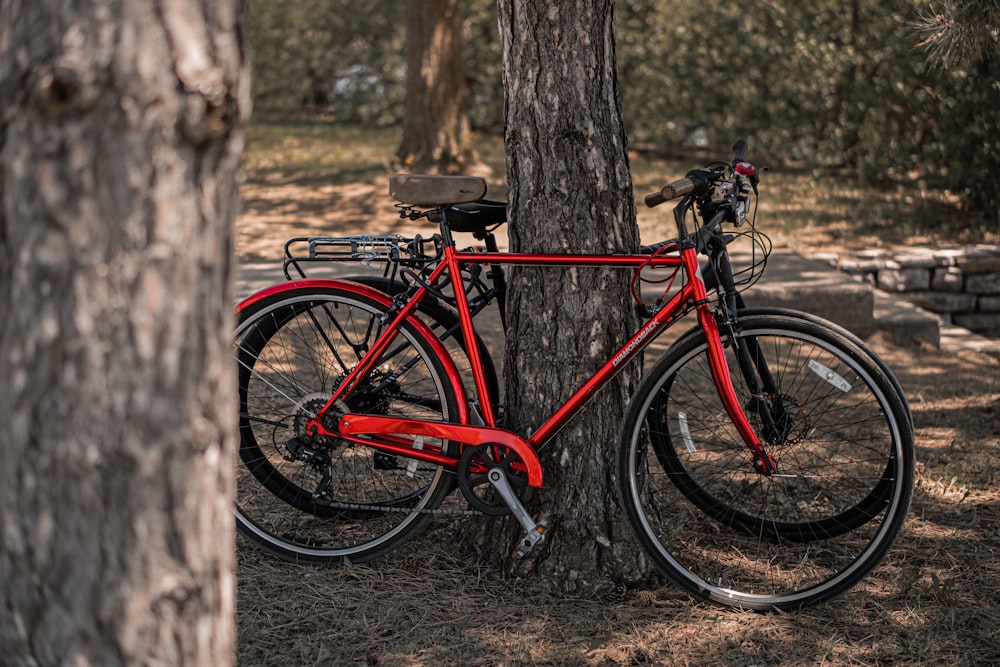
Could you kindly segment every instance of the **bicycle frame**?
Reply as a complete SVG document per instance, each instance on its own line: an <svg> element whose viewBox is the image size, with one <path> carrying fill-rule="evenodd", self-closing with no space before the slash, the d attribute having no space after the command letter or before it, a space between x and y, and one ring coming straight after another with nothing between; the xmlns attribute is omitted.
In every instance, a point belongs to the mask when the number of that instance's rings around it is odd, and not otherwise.
<svg viewBox="0 0 1000 667"><path fill-rule="evenodd" d="M902 391L884 363L856 337L814 316L775 308L746 308L740 293L760 277L771 243L755 226L756 168L746 161L746 142L733 145L733 162L714 161L644 197L650 207L674 200L677 236L625 254L501 253L493 233L508 220L506 203L484 200L485 180L474 176L390 175L390 192L402 218L440 223L434 236L370 235L292 239L286 245L285 282L257 292L239 303L233 353L238 366L240 447L234 458L240 480L235 507L238 531L274 555L295 563L366 562L400 546L436 516L479 514L513 517L523 529L515 550L523 557L547 541L548 504L534 504L532 490L544 486L540 452L594 397L653 345L687 313L696 315L636 386L621 419L614 471L623 513L648 561L695 597L742 609L790 611L829 599L856 584L881 560L903 525L915 475L912 419ZM502 407L492 351L475 330L476 313L496 302L504 332L505 265L524 268L525 280L538 273L593 270L628 291L637 308L628 333L616 328L613 352L573 383L568 400L526 422ZM378 263L382 276L307 280L299 261ZM749 264L735 254L736 272L728 250L737 238L753 243ZM487 247L459 250L451 234L470 233ZM605 295L626 307L629 298L617 289ZM641 288L658 283L654 301ZM523 423L522 437L505 425ZM580 314L565 312L570 327ZM308 253L291 243L308 242Z"/></svg>
<svg viewBox="0 0 1000 667"><path fill-rule="evenodd" d="M404 456L456 469L457 459L431 447L415 448L411 439L399 436L431 436L468 445L497 444L510 448L522 459L529 487L542 487L542 470L535 451L557 433L611 379L674 322L693 308L708 342L707 354L715 385L727 413L750 451L758 468L765 473L774 472L774 464L750 423L734 389L717 323L709 301L694 242L688 238L681 213L676 217L680 241L677 255L619 255L500 253L474 253L457 251L445 218L442 223L445 241L442 261L398 310L361 362L352 370L316 416L307 423L307 430L311 435L337 438L392 454ZM474 344L467 349L483 425L457 424L349 413L342 416L336 430L328 429L323 422L324 413L353 390L374 367L391 344L403 322L412 315L442 277L448 274L454 286L462 285L461 266L480 265L568 266L614 268L681 268L688 280L641 328L604 363L600 369L527 439L497 427L478 348ZM454 289L462 333L466 340L474 340L475 330L467 296L463 289Z"/></svg>

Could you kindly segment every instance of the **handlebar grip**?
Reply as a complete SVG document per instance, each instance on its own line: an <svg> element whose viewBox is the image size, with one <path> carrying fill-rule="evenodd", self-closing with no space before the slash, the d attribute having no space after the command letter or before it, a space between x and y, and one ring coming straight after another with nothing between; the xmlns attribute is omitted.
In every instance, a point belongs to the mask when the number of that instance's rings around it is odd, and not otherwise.
<svg viewBox="0 0 1000 667"><path fill-rule="evenodd" d="M659 192L659 191L645 196L644 201L647 207L651 208L659 205L668 200Z"/></svg>
<svg viewBox="0 0 1000 667"><path fill-rule="evenodd" d="M733 155L733 164L746 161L748 150L748 145L746 141L741 139L736 142L732 147Z"/></svg>
<svg viewBox="0 0 1000 667"><path fill-rule="evenodd" d="M687 194L693 191L695 187L694 181L689 176L666 185L658 192L646 196L644 200L648 207L654 207L667 201Z"/></svg>

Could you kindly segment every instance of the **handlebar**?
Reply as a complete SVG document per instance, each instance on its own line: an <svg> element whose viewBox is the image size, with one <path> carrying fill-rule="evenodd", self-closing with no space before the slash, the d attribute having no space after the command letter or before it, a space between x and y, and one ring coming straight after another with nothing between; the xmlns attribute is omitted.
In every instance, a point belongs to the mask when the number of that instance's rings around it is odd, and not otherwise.
<svg viewBox="0 0 1000 667"><path fill-rule="evenodd" d="M700 197L706 193L713 184L721 178L721 170L704 168L690 171L681 179L668 184L656 192L648 195L643 199L647 207L655 207L667 201L690 194ZM752 171L752 167L746 160L748 145L745 140L739 140L732 146L733 156L732 166L746 164ZM742 177L743 171L738 171Z"/></svg>
<svg viewBox="0 0 1000 667"><path fill-rule="evenodd" d="M686 177L664 186L660 191L648 195L644 198L645 204L649 207L654 207L672 199L688 194L694 190L695 184L691 178Z"/></svg>

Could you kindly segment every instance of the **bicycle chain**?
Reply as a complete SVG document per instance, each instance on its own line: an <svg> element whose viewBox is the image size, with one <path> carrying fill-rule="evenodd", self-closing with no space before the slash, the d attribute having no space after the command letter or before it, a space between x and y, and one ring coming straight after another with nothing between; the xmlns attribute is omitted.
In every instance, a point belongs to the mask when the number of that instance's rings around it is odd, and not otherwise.
<svg viewBox="0 0 1000 667"><path fill-rule="evenodd" d="M354 503L350 503L339 501L325 502L327 501L316 501L322 502L324 507L335 509L354 510L385 513L403 513L407 514L414 513L437 515L460 516L471 516L480 515L483 513L473 510L467 510L432 508L417 509L382 505L377 505Z"/></svg>

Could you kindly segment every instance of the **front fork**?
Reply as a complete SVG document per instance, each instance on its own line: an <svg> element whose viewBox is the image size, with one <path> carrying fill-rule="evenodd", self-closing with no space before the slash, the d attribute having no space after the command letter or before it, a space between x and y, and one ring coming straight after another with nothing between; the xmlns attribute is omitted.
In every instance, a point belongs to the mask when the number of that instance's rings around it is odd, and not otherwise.
<svg viewBox="0 0 1000 667"><path fill-rule="evenodd" d="M760 419L764 438L769 443L781 442L786 434L788 415L777 392L776 385L764 358L756 338L741 337L734 311L721 312L718 319L721 332L732 348L738 364L742 378L750 396L747 408Z"/></svg>
<svg viewBox="0 0 1000 667"><path fill-rule="evenodd" d="M742 376L750 396L747 406L760 420L765 440L770 444L781 442L785 438L789 417L756 337L741 337L736 313L746 305L736 288L727 248L727 241L719 234L711 237L707 244L710 259L703 268L706 285L711 284L718 290L720 307L717 322L722 335L732 348Z"/></svg>
<svg viewBox="0 0 1000 667"><path fill-rule="evenodd" d="M760 473L770 475L777 472L777 465L749 422L746 412L735 391L717 321L709 307L699 308L698 315L708 342L708 356L712 374L719 396L728 415L747 446L753 452L755 469ZM752 397L751 408L764 418L765 432L775 430L766 401L758 386L750 388ZM744 367L746 360L741 349L742 341L734 335L729 335L743 375L748 376Z"/></svg>
<svg viewBox="0 0 1000 667"><path fill-rule="evenodd" d="M774 474L777 470L777 465L754 430L735 391L720 332L719 325L709 301L695 247L692 242L681 247L681 257L687 274L691 279L699 323L706 336L708 348L707 353L712 376L720 399L730 419L746 445L752 451L755 469L762 474ZM739 338L735 336L733 331L728 331L729 337L734 345L734 351L740 360L741 372L746 375L743 365L743 355L739 347ZM763 401L763 395L751 387L751 392L759 395Z"/></svg>

